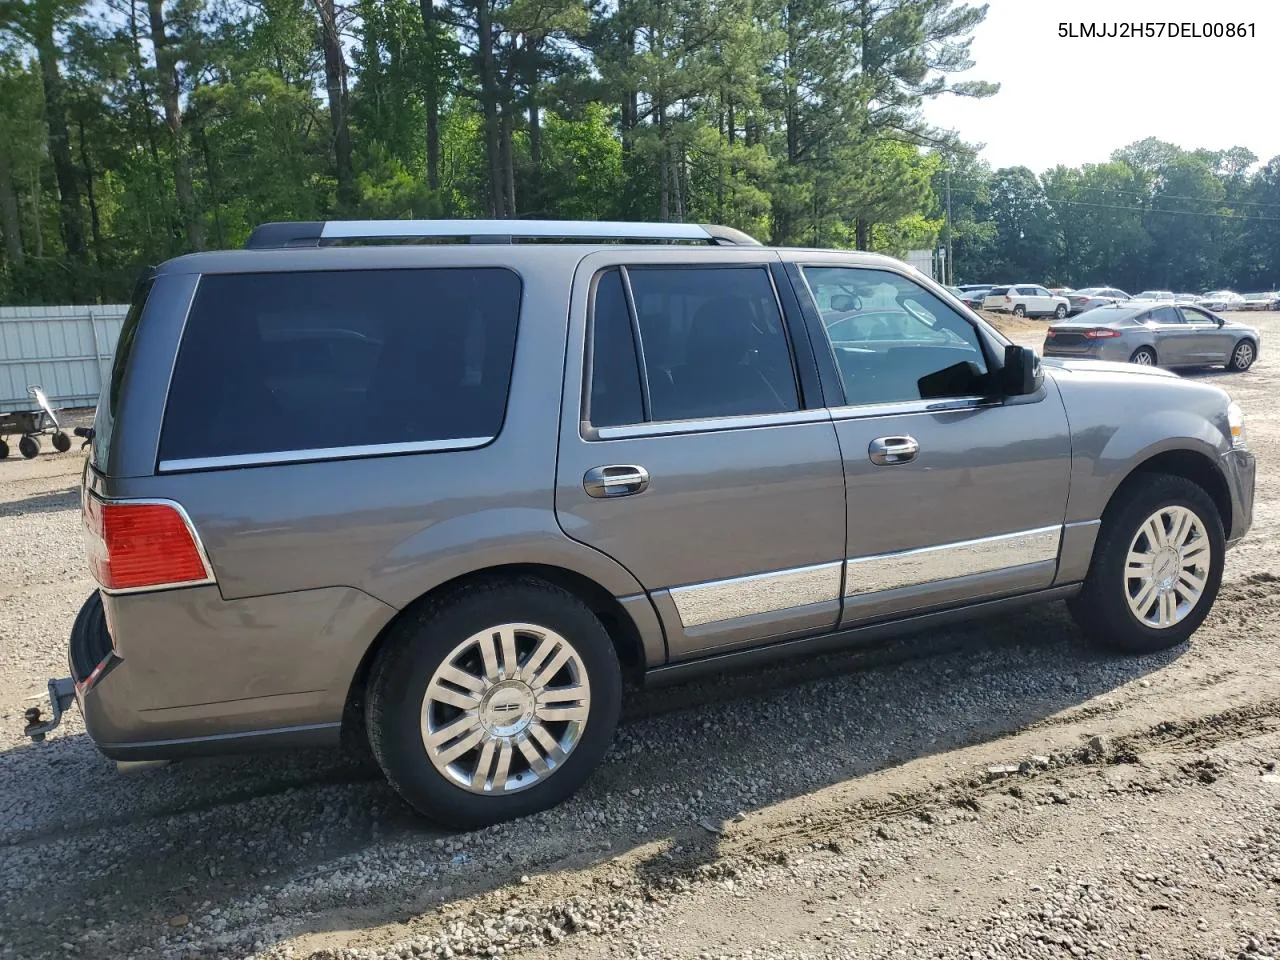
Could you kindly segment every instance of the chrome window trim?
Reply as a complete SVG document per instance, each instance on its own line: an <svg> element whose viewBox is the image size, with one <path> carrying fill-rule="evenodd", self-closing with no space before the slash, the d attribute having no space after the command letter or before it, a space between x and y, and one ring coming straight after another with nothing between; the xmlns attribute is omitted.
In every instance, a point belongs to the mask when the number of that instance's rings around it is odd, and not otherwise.
<svg viewBox="0 0 1280 960"><path fill-rule="evenodd" d="M180 515L192 537L205 572L205 577L181 582L150 586L119 588L107 588L99 584L99 589L106 595L117 596L141 593L152 593L197 586L216 585L216 577L201 537L187 510L179 502L165 498L106 498L91 490L86 494L104 505L119 505L124 506L147 505L165 506L173 509Z"/></svg>
<svg viewBox="0 0 1280 960"><path fill-rule="evenodd" d="M1000 405L1001 401L993 398L974 395L965 397L949 398L937 400L907 400L895 402L856 405L846 404L830 408L832 417L835 421L876 417L928 413L935 413L968 410Z"/></svg>
<svg viewBox="0 0 1280 960"><path fill-rule="evenodd" d="M778 426L796 425L830 421L830 413L825 407L788 412L676 421L656 421L648 423L596 428L587 423L582 423L582 432L585 439L595 441L641 438Z"/></svg>
<svg viewBox="0 0 1280 960"><path fill-rule="evenodd" d="M1064 524L1053 525L969 540L846 559L843 597L856 597L967 576L998 571L1058 559Z"/></svg>
<svg viewBox="0 0 1280 960"><path fill-rule="evenodd" d="M669 588L669 592L683 626L687 628L839 600L843 561L836 561Z"/></svg>
<svg viewBox="0 0 1280 960"><path fill-rule="evenodd" d="M190 458L161 461L158 468L161 473L172 473L199 470L255 466L265 466L359 458L397 454L471 450L487 445L495 440L497 436L378 444L227 455L199 458Z"/></svg>

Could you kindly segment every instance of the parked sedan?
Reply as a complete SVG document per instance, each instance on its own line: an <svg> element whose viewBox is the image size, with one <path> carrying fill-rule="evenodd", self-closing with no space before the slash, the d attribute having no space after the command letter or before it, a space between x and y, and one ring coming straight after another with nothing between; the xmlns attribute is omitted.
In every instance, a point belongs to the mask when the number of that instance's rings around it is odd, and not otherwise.
<svg viewBox="0 0 1280 960"><path fill-rule="evenodd" d="M1245 310L1267 310L1276 309L1280 299L1280 292L1270 291L1266 292L1250 293L1243 295L1243 301L1239 308Z"/></svg>
<svg viewBox="0 0 1280 960"><path fill-rule="evenodd" d="M1165 290L1147 290L1135 295L1130 299L1138 301L1159 301L1163 302L1176 300L1175 294L1171 291Z"/></svg>
<svg viewBox="0 0 1280 960"><path fill-rule="evenodd" d="M1169 367L1196 366L1221 364L1234 371L1241 372L1248 369L1259 355L1260 335L1256 328L1222 318L1198 307L1171 303L1137 304L1131 302L1095 308L1085 319L1052 325L1047 331L1043 353L1045 357L1084 358Z"/></svg>
<svg viewBox="0 0 1280 960"><path fill-rule="evenodd" d="M1129 295L1118 288L1104 287L1090 287L1075 291L1067 297L1069 304L1069 315L1075 315L1105 305L1126 301L1130 299Z"/></svg>
<svg viewBox="0 0 1280 960"><path fill-rule="evenodd" d="M1213 311L1221 311L1241 309L1243 302L1243 297L1233 291L1225 290L1207 292L1197 301L1197 305L1205 309Z"/></svg>
<svg viewBox="0 0 1280 960"><path fill-rule="evenodd" d="M979 286L970 285L956 288L960 291L957 295L960 300L972 309L978 310L982 307L985 296L992 287L983 285Z"/></svg>
<svg viewBox="0 0 1280 960"><path fill-rule="evenodd" d="M1067 298L1053 295L1044 287L1032 284L1021 284L1007 286L993 287L986 295L983 301L983 309L1000 312L1007 312L1019 317L1052 316L1061 319L1068 315L1069 305Z"/></svg>

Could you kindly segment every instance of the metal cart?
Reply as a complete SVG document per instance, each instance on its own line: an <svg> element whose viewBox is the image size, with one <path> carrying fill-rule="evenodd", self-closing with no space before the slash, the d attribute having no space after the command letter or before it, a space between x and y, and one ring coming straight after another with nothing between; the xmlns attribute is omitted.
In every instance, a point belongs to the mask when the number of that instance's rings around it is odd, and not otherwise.
<svg viewBox="0 0 1280 960"><path fill-rule="evenodd" d="M23 457L29 459L36 457L40 450L40 437L52 428L52 443L57 452L65 452L71 448L71 438L62 429L56 413L43 390L38 385L27 388L40 409L35 410L0 413L0 459L6 458L10 451L7 440L10 435L20 435L17 448Z"/></svg>

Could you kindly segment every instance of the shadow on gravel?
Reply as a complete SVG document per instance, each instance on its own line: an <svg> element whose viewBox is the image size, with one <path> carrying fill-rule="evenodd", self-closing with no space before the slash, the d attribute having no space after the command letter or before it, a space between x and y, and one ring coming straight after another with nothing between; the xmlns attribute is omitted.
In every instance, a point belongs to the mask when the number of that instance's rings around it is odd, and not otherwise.
<svg viewBox="0 0 1280 960"><path fill-rule="evenodd" d="M0 501L0 517L73 510L79 510L79 482L60 490L41 492L18 500Z"/></svg>
<svg viewBox="0 0 1280 960"><path fill-rule="evenodd" d="M192 762L120 776L82 734L0 753L0 897L31 938L30 956L52 945L35 925L57 921L79 926L112 918L149 942L162 935L168 918L220 909L224 918L277 895L288 902L261 908L289 916L291 933L359 929L405 919L468 895L518 882L522 875L586 867L657 840L666 852L648 860L641 872L652 881L716 859L718 831L737 816L887 767L1001 736L1052 716L1166 665L1182 651L1137 658L1118 657L1086 645L1059 604L913 636L883 644L670 687L635 692L607 761L580 793L559 807L529 819L468 834L448 834L417 818L375 772L353 766L330 753L288 753ZM28 870L42 875L38 884L28 884Z"/></svg>

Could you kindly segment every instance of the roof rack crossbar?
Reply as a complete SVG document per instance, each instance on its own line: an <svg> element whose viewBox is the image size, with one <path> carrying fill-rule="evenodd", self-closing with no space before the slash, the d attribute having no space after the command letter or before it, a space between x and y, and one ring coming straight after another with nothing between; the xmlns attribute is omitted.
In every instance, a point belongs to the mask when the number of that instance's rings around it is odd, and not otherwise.
<svg viewBox="0 0 1280 960"><path fill-rule="evenodd" d="M585 242L608 240L666 241L689 241L720 245L759 245L757 240L736 229L715 225L605 221L504 220L344 220L266 223L255 228L245 246L250 249L320 246L326 243L365 240L459 239L479 243L511 243L516 239L581 240Z"/></svg>

